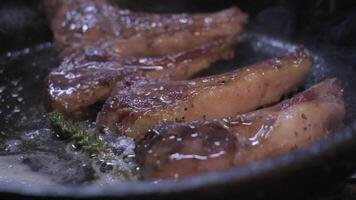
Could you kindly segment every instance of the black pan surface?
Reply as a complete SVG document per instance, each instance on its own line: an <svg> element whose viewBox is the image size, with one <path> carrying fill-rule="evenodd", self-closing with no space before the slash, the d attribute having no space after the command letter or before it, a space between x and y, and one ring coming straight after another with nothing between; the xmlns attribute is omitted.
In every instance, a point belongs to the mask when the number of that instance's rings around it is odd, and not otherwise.
<svg viewBox="0 0 356 200"><path fill-rule="evenodd" d="M168 181L156 182L129 182L115 183L109 186L99 186L103 177L93 176L95 170L86 156L72 150L66 142L58 139L45 121L42 94L43 82L50 69L58 65L57 52L51 41L51 34L37 1L5 1L0 3L0 47L0 130L0 199L35 197L39 199L88 198L98 199L129 198L165 198L174 199L197 198L212 199L245 197L260 198L268 196L283 197L293 191L293 198L299 198L306 192L317 192L342 181L355 170L356 130L356 38L356 10L353 1L316 1L312 3L307 1L243 1L197 1L175 0L169 3L164 3L160 0L152 0L150 4L143 0L127 1L120 2L131 9L160 12L196 12L216 10L232 5L238 5L251 15L251 21L239 44L236 48L236 57L233 61L215 63L212 68L199 74L201 76L220 73L282 54L303 45L315 59L311 74L302 89L327 78L336 77L342 81L347 111L344 127L329 138L304 149L271 159L236 168L219 173L215 173L194 177L177 182Z"/></svg>

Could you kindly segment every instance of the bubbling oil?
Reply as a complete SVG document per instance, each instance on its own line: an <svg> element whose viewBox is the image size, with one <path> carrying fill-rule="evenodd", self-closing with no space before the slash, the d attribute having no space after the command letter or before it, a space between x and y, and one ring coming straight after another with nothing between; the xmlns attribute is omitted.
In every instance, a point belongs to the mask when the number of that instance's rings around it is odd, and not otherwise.
<svg viewBox="0 0 356 200"><path fill-rule="evenodd" d="M44 43L31 48L27 48L23 50L14 52L9 52L4 56L0 58L0 120L0 134L0 182L5 183L20 183L27 186L40 185L73 184L90 184L105 185L125 181L138 179L135 175L121 176L111 174L113 166L122 171L130 171L134 166L134 146L133 142L126 138L111 138L110 143L117 159L103 162L99 162L81 151L69 141L64 141L58 138L47 122L45 114L43 91L44 81L51 68L58 66L57 53L55 49L51 43ZM82 121L78 125L89 130L95 130L95 124L91 121Z"/></svg>

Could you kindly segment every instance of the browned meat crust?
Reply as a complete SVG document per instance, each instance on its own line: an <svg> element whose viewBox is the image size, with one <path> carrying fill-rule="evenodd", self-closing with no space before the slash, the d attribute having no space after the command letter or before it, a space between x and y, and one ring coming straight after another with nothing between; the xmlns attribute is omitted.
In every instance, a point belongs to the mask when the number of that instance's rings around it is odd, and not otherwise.
<svg viewBox="0 0 356 200"><path fill-rule="evenodd" d="M135 139L139 139L145 131L154 126L158 121L165 120L174 120L178 122L184 121L188 122L193 120L218 118L232 116L240 113L244 113L265 105L278 101L282 96L299 86L305 79L309 71L311 63L311 59L303 50L298 50L297 52L259 63L254 65L239 69L229 73L186 81L154 81L145 79L137 80L131 82L120 82L113 91L110 98L107 100L97 118L97 125L99 129L111 134L125 135Z"/></svg>
<svg viewBox="0 0 356 200"><path fill-rule="evenodd" d="M147 133L145 138L139 144L137 148L137 155L139 156L144 178L150 179L155 178L179 178L212 171L220 170L281 154L296 149L302 148L325 137L343 121L345 110L339 81L335 79L329 79L318 84L288 100L271 107L230 118L206 121L197 121L189 123L175 123L163 122Z"/></svg>
<svg viewBox="0 0 356 200"><path fill-rule="evenodd" d="M76 0L72 1L63 1L58 9L53 9L58 3L48 4L49 8L55 13L52 22L52 27L55 37L55 42L62 50L63 63L49 74L47 85L47 94L48 104L54 109L68 115L74 115L96 102L105 100L109 95L115 83L128 76L144 76L153 79L168 79L172 80L186 79L193 74L206 68L212 63L220 59L228 59L233 57L233 45L237 43L243 27L247 20L247 16L235 7L215 13L207 14L154 14L136 13L113 6L106 1L92 0Z"/></svg>
<svg viewBox="0 0 356 200"><path fill-rule="evenodd" d="M61 6L55 11L56 13L52 21L51 26L55 36L56 43L61 47L67 47L84 48L89 47L99 42L116 41L113 43L114 51L122 55L139 55L141 56L164 55L175 53L202 45L209 41L233 36L240 32L247 20L247 16L235 7L214 13L204 14L151 14L137 12L133 12L114 6L105 0L74 0L70 1L63 1Z"/></svg>
<svg viewBox="0 0 356 200"><path fill-rule="evenodd" d="M169 79L171 80L188 78L193 74L207 67L213 62L222 58L231 58L233 54L232 50L224 44L220 45L220 41L219 41L176 55L152 58L131 58L118 61L104 55L96 54L91 54L90 49L83 53L86 55L74 56L65 58L60 67L52 71L48 77L47 86L47 98L51 107L63 113L72 115L76 112L80 112L84 109L96 102L105 100L109 95L115 83L128 76L138 76L142 77L145 76L154 79Z"/></svg>

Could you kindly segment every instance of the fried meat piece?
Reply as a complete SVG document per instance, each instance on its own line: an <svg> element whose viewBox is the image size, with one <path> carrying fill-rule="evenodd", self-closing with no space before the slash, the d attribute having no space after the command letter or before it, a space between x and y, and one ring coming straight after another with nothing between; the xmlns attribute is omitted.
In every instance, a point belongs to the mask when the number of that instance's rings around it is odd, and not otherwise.
<svg viewBox="0 0 356 200"><path fill-rule="evenodd" d="M285 94L298 87L305 79L309 71L311 63L311 58L301 49L296 52L272 59L250 66L244 67L228 73L185 81L158 81L147 79L137 80L130 82L119 82L107 100L97 118L97 127L106 133L129 136L136 140L141 138L144 132L153 127L158 121L167 120L180 122L183 121L187 122L195 120L206 119L211 119L232 116L250 111L259 107L270 104L279 100Z"/></svg>
<svg viewBox="0 0 356 200"><path fill-rule="evenodd" d="M293 97L274 106L229 118L197 121L189 123L177 123L163 122L147 133L144 139L140 141L136 150L142 167L142 172L145 179L152 179L180 178L225 169L278 155L297 149L303 148L326 137L342 123L345 113L344 103L342 99L342 91L339 80L334 79L328 79Z"/></svg>
<svg viewBox="0 0 356 200"><path fill-rule="evenodd" d="M88 0L74 0L48 3L48 7L54 12L52 20L52 27L57 45L62 49L61 56L63 60L59 67L55 69L49 74L46 89L47 102L50 107L67 115L78 115L88 107L99 101L104 101L109 95L115 83L127 77L147 77L151 79L160 79L177 80L186 79L221 59L229 59L233 57L235 44L239 41L239 36L247 20L247 16L235 7L215 13L207 14L156 14L134 13L128 10L123 10L110 4L106 1Z"/></svg>

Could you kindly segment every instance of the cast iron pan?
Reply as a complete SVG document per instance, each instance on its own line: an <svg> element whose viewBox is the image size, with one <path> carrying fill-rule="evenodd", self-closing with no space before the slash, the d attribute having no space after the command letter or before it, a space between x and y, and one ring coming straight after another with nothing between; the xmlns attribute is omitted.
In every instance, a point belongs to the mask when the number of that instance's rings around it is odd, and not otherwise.
<svg viewBox="0 0 356 200"><path fill-rule="evenodd" d="M87 184L96 179L85 157L67 149L68 145L56 138L43 117L44 113L42 94L43 82L50 69L58 65L57 53L51 41L52 36L38 1L1 1L0 14L0 107L0 198L10 198L23 199L27 197L34 197L38 199L89 198L95 199L134 198L184 199L189 198L219 199L224 198L259 198L266 197L300 198L306 193L317 193L339 183L352 174L355 169L356 133L356 77L356 10L354 1L296 1L250 1L246 0L236 1L218 1L214 0L200 1L177 0L173 1L153 0L149 2L142 0L124 0L123 4L132 9L150 12L197 12L217 10L235 4L251 15L251 21L236 50L236 57L233 61L216 63L212 70L204 71L198 76L220 73L227 71L290 51L299 45L304 45L315 59L312 72L302 89L329 77L336 77L342 80L347 111L345 126L328 138L306 148L288 154L221 172L194 177L177 182L165 181L156 183L148 182L126 182L103 187L96 184ZM43 174L52 181L42 180L36 174ZM15 174L17 178L10 179Z"/></svg>

